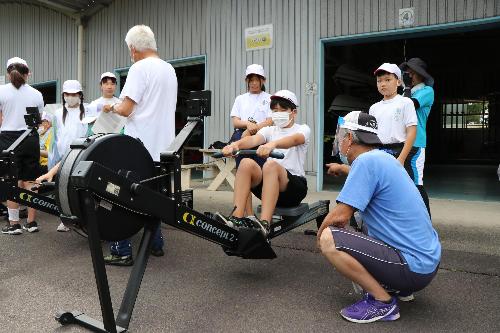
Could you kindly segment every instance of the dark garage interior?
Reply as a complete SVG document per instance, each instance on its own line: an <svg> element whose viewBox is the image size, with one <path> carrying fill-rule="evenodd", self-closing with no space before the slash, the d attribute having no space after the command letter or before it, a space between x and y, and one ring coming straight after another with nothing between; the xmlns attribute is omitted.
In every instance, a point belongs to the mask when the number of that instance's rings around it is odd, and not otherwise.
<svg viewBox="0 0 500 333"><path fill-rule="evenodd" d="M325 139L324 162L337 161L331 154L331 146L338 116L354 110L368 111L370 105L381 99L376 87L373 71L384 62L400 64L406 59L418 56L427 62L429 72L434 78L435 99L427 125L426 165L424 172L424 184L431 197L474 200L500 200L500 185L497 173L500 157L500 81L498 77L500 70L500 48L496 45L500 37L500 25L458 31L451 29L423 34L395 35L374 40L351 40L325 45L325 56L324 133ZM339 189L342 182L325 175L324 189Z"/></svg>

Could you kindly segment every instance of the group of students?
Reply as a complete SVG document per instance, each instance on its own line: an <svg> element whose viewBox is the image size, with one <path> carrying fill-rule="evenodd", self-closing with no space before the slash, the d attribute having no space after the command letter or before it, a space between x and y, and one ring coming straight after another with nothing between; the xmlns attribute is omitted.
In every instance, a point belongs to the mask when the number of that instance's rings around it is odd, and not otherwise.
<svg viewBox="0 0 500 333"><path fill-rule="evenodd" d="M368 114L354 111L339 119L334 147L344 164L327 164L329 175L347 174L347 179L337 199L337 204L325 218L317 233L318 245L322 253L337 270L363 289L364 295L360 301L343 309L340 314L348 320L360 323L400 318L397 300L413 299L412 293L426 287L434 277L439 266L441 250L438 236L431 223L429 208L420 185L425 144L425 122L430 110L430 77L420 61L411 60L401 66L411 72L412 84L411 98L399 96L397 89L402 83L401 69L393 64L384 64L375 71L377 86L384 100L373 105ZM257 157L238 160L234 196L234 210L227 220L234 226L259 225L265 235L269 232L275 206L289 207L298 205L308 193L304 167L310 137L310 127L296 123L299 104L297 96L289 90L281 90L271 95L265 92L266 75L261 65L249 65L244 76L248 92L236 98L231 114L235 130L230 143L221 150L228 157L241 149L257 148ZM154 35L149 26L139 25L130 29L125 39L133 63L118 102L112 98L117 81L112 73L104 73L100 81L103 97L94 103L102 103L102 112L111 112L127 118L124 134L140 139L155 161L159 161L160 152L165 150L175 137L174 118L177 93L177 79L173 67L158 57ZM17 154L19 185L28 188L33 182L52 179L58 168L57 161L70 149L69 145L74 138L90 135L89 125L96 116L93 107L85 107L82 88L78 81L68 80L63 85L63 107L56 111L52 119L53 145L48 154L50 170L40 177L40 149L37 135L25 142ZM7 73L11 83L0 87L0 112L3 118L0 136L1 149L8 147L26 128L23 116L28 105L43 108L42 95L27 84L29 72L27 63L18 57L7 61ZM33 232L38 230L34 211L30 211L26 224L21 228L16 203L8 202L9 225L1 231L7 234L21 234L23 229ZM111 243L111 254L104 259L107 264L128 265L133 264L130 240ZM344 228L355 212L360 210L364 224L363 233ZM163 255L163 239L158 226L151 253L158 256ZM263 201L260 218L254 216L251 201L252 193ZM271 151L283 152L284 159L269 158Z"/></svg>
<svg viewBox="0 0 500 333"><path fill-rule="evenodd" d="M372 105L368 113L354 111L339 119L333 154L338 154L342 163L327 164L329 175L347 175L346 181L337 199L337 205L325 218L317 233L318 245L322 253L337 270L363 290L363 299L341 310L341 315L347 320L359 323L396 320L400 316L397 300L409 301L414 299L413 293L426 287L436 275L441 257L441 248L438 235L432 226L428 199L422 184L423 163L425 155L425 126L433 102L432 77L427 73L425 63L416 57L399 66L385 62L375 70L378 91L384 97L381 101ZM275 207L295 207L305 198L307 191L304 164L310 137L310 127L296 123L299 103L295 93L283 89L271 95L265 93L266 76L261 65L251 64L246 71L247 93L236 98L231 114L235 131L229 143L221 150L225 156L231 156L241 149L257 148L257 158L244 158L239 160L235 179L234 198L234 209L228 221L237 227L259 225L265 235L269 232ZM360 211L362 218L362 233L345 228L356 211ZM398 95L398 87L403 85L402 69L410 73L406 85L411 87L411 98ZM251 202L252 193L263 201L260 218L254 217ZM284 159L269 158L272 150L284 153Z"/></svg>

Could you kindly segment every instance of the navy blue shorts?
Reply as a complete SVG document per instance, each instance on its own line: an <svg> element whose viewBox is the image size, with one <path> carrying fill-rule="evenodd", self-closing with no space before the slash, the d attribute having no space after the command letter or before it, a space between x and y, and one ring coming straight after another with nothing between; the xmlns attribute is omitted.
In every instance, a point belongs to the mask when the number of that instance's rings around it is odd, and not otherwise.
<svg viewBox="0 0 500 333"><path fill-rule="evenodd" d="M361 233L342 228L330 227L335 244L336 249L347 253L353 257L382 285L387 288L405 292L412 292L420 290L426 287L432 280L436 274L439 266L431 273L427 274L423 274L412 272L402 254L396 249L379 240Z"/></svg>

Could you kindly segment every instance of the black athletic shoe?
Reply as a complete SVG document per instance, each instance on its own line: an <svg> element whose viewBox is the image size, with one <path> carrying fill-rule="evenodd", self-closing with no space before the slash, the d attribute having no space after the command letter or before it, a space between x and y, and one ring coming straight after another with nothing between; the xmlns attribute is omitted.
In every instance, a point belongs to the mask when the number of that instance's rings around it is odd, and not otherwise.
<svg viewBox="0 0 500 333"><path fill-rule="evenodd" d="M38 232L39 230L38 226L36 222L37 221L33 221L29 223L25 223L22 228L27 231L31 233Z"/></svg>
<svg viewBox="0 0 500 333"><path fill-rule="evenodd" d="M104 261L106 265L125 266L131 266L133 265L133 261L132 256L120 256L112 254L109 255L104 257Z"/></svg>
<svg viewBox="0 0 500 333"><path fill-rule="evenodd" d="M3 228L2 231L3 234L16 235L22 234L22 232L23 232L20 224L10 225L9 223L9 225Z"/></svg>
<svg viewBox="0 0 500 333"><path fill-rule="evenodd" d="M161 249L152 249L151 251L151 255L155 256L156 257L160 257L164 256L164 252L163 249L159 248Z"/></svg>
<svg viewBox="0 0 500 333"><path fill-rule="evenodd" d="M254 222L251 220L245 217L240 217L230 216L226 219L230 222L236 227L240 228L242 227L253 228L254 226Z"/></svg>
<svg viewBox="0 0 500 333"><path fill-rule="evenodd" d="M260 220L259 222L262 227L264 232L266 233L264 234L269 234L270 230L270 223L268 221L264 220Z"/></svg>

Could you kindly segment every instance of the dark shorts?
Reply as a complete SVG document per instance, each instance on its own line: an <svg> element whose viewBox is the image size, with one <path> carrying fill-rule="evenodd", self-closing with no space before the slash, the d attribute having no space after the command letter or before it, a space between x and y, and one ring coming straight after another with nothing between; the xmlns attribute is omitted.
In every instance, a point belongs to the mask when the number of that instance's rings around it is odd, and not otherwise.
<svg viewBox="0 0 500 333"><path fill-rule="evenodd" d="M293 207L298 206L307 194L307 183L306 178L301 176L293 175L287 170L288 181L287 187L284 192L280 192L276 206L279 207ZM251 189L252 193L260 199L262 195L262 182L255 187Z"/></svg>
<svg viewBox="0 0 500 333"><path fill-rule="evenodd" d="M38 134L34 134L27 137L24 141L18 148L15 153L15 160L18 180L31 181L40 176L40 163L39 165L40 153L39 138ZM0 150L8 149L13 142L23 134L24 131L4 131L0 133ZM3 166L0 166L0 174L5 174L9 170Z"/></svg>
<svg viewBox="0 0 500 333"><path fill-rule="evenodd" d="M408 154L404 164L404 167L411 179L415 182L415 179L419 177L415 173L414 165L412 165L412 161L414 161L414 159L415 155L419 152L419 148L413 146ZM398 157L401 152L403 148L404 143L400 143L402 144L385 145L380 148L382 150L392 155L396 158L398 158Z"/></svg>
<svg viewBox="0 0 500 333"><path fill-rule="evenodd" d="M432 280L436 274L439 266L431 273L427 274L423 274L412 272L402 254L396 249L379 240L361 233L341 228L330 227L335 244L336 249L347 253L353 257L382 285L387 288L407 292L412 292L420 290L426 287Z"/></svg>

